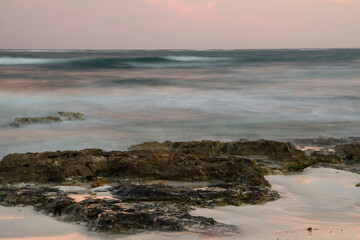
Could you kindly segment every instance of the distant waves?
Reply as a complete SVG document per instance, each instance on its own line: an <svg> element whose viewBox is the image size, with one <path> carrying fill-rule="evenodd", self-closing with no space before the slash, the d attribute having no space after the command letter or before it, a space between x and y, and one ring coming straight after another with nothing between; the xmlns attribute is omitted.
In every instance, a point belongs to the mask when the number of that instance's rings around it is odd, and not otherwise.
<svg viewBox="0 0 360 240"><path fill-rule="evenodd" d="M167 56L163 57L148 57L128 58L110 57L106 58L102 57L82 58L35 58L13 57L0 57L0 66L27 65L42 65L42 67L51 68L58 68L63 69L67 68L74 69L90 69L123 68L127 69L136 68L187 68L216 66L221 65L222 61L226 63L231 63L231 58L202 57L192 56Z"/></svg>
<svg viewBox="0 0 360 240"><path fill-rule="evenodd" d="M33 50L29 51L15 50L0 50L0 158L8 153L91 148L102 148L106 150L123 150L132 145L147 141L183 141L209 139L213 140L230 141L241 138L286 140L295 138L325 136L342 137L357 136L360 128L360 49L325 49L320 51L292 49L294 50L214 50L208 51L186 50L133 50ZM86 121L76 122L63 122L59 124L36 124L15 129L7 126L17 117L32 117L51 116L59 111L81 112L85 114Z"/></svg>
<svg viewBox="0 0 360 240"><path fill-rule="evenodd" d="M157 69L166 68L207 68L230 67L252 66L287 65L325 65L329 64L342 65L350 63L358 63L360 60L360 49L349 50L345 49L332 49L330 50L317 51L305 50L245 50L223 51L132 51L72 51L60 51L56 52L42 51L26 51L22 52L18 51L0 51L0 66L8 66L31 65L53 69L59 68L60 69L93 70L102 69L149 69L153 68Z"/></svg>

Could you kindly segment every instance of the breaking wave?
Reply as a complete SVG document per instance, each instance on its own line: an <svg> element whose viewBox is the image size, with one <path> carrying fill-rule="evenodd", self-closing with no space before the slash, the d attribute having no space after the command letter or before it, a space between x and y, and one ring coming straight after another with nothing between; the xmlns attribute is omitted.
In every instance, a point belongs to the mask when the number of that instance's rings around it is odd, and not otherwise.
<svg viewBox="0 0 360 240"><path fill-rule="evenodd" d="M34 58L12 57L0 57L0 65L31 65L44 64L55 63L59 63L67 61L66 59L62 59L50 58L47 59L43 58Z"/></svg>
<svg viewBox="0 0 360 240"><path fill-rule="evenodd" d="M42 65L51 68L85 68L87 69L92 68L96 69L107 68L172 68L191 67L191 63L203 64L204 67L206 63L217 62L227 60L227 58L213 57L184 56L167 56L165 57L145 57L129 58L109 57L87 58L34 58L12 57L0 57L0 65Z"/></svg>
<svg viewBox="0 0 360 240"><path fill-rule="evenodd" d="M227 52L221 51L198 52L192 51L184 51L176 54L172 51L145 51L141 52L137 51L129 52L93 51L85 52L78 51L68 52L58 52L55 54L50 52L38 53L35 54L30 52L10 53L7 51L5 56L0 56L0 66L24 65L25 66L38 66L44 68L73 69L84 69L88 70L105 69L122 69L179 68L202 68L243 66L247 65L292 64L316 65L321 64L338 64L342 65L351 62L359 62L359 50L348 51L340 49L333 50L316 51L280 50L257 50L231 51Z"/></svg>
<svg viewBox="0 0 360 240"><path fill-rule="evenodd" d="M208 62L217 61L222 61L231 60L231 58L221 57L208 57L190 56L168 56L164 58L171 61L188 62L203 62L210 61Z"/></svg>

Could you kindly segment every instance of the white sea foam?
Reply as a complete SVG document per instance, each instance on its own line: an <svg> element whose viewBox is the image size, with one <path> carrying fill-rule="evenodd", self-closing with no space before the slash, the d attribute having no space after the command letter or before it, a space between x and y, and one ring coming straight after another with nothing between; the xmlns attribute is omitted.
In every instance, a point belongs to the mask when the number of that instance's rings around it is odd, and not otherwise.
<svg viewBox="0 0 360 240"><path fill-rule="evenodd" d="M45 52L68 52L83 51L87 51L85 50L73 50L57 49L10 49L8 50L3 50L1 51L8 52L36 52L34 53L40 52L38 53Z"/></svg>
<svg viewBox="0 0 360 240"><path fill-rule="evenodd" d="M165 57L165 59L173 61L186 62L196 62L201 61L199 62L210 61L216 61L225 60L229 60L232 58L222 57L208 57L190 56L169 56Z"/></svg>
<svg viewBox="0 0 360 240"><path fill-rule="evenodd" d="M27 58L15 57L17 58L9 57L0 57L0 65L34 65L41 64L56 63L68 61L65 59L61 59L57 58L53 59L49 58Z"/></svg>

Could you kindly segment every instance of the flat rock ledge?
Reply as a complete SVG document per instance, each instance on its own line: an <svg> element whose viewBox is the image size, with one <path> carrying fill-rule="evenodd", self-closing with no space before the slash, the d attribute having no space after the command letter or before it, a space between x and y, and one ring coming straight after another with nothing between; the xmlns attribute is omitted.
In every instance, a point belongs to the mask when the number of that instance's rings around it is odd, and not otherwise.
<svg viewBox="0 0 360 240"><path fill-rule="evenodd" d="M190 211L193 206L211 208L217 206L252 204L257 204L275 200L281 196L273 190L263 175L282 174L293 171L300 171L309 166L328 166L345 169L358 164L358 144L338 146L335 153L324 154L317 152L309 154L299 150L292 144L265 140L251 141L241 140L233 142L202 141L186 142L151 142L133 146L127 151L114 151L108 152L97 149L87 149L79 151L64 151L37 153L11 154L4 157L0 165L0 204L7 206L30 205L37 211L72 222L83 223L92 231L115 233L135 232L145 230L170 231L181 231L193 228L204 230L211 228L220 228L235 232L233 226L217 223L214 219L190 215ZM77 185L98 186L99 178L102 183L109 183L108 191L112 198L103 199L95 196L77 201L67 193L51 187L55 185ZM166 184L162 180L190 182L190 185L180 182L176 185ZM190 186L200 182L207 181L207 185L202 187ZM26 187L22 187L18 183L34 183ZM155 185L152 180L158 180Z"/></svg>
<svg viewBox="0 0 360 240"><path fill-rule="evenodd" d="M2 205L9 206L34 206L35 211L40 211L47 215L59 218L65 221L79 223L83 224L91 231L111 233L131 233L145 230L162 231L183 231L190 228L194 228L205 231L208 228L224 228L232 232L234 227L216 222L215 219L190 215L190 206L178 203L167 201L155 201L151 202L137 201L133 203L126 203L117 198L111 199L88 198L82 201L77 202L66 194L58 189L49 187L33 188L25 187L16 189L4 187L0 189L0 198Z"/></svg>
<svg viewBox="0 0 360 240"><path fill-rule="evenodd" d="M0 201L2 205L9 206L34 206L35 210L54 217L59 217L66 221L86 224L89 230L101 232L120 233L135 232L145 230L170 231L182 231L195 228L201 231L210 228L224 228L232 232L233 226L219 223L211 218L190 215L191 206L208 207L227 205L255 204L266 201L275 200L281 196L267 188L259 188L242 184L238 182L216 184L200 188L182 186L178 187L171 186L160 183L152 184L126 180L116 183L105 191L109 191L113 197L99 198L91 191L92 196L79 201L57 188L45 187L0 187ZM72 195L77 193L71 190Z"/></svg>

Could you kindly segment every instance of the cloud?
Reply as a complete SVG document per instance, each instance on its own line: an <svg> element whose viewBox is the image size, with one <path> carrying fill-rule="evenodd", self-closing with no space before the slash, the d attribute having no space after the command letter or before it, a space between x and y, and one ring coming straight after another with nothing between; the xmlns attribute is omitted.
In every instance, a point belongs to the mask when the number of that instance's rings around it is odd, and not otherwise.
<svg viewBox="0 0 360 240"><path fill-rule="evenodd" d="M207 4L208 8L214 8L216 4L217 5L219 3L216 2L211 2Z"/></svg>
<svg viewBox="0 0 360 240"><path fill-rule="evenodd" d="M172 11L178 15L194 20L219 20L220 18L216 16L214 9L217 4L217 1L203 1L195 3L193 1L181 0L141 0L147 4L157 7Z"/></svg>

